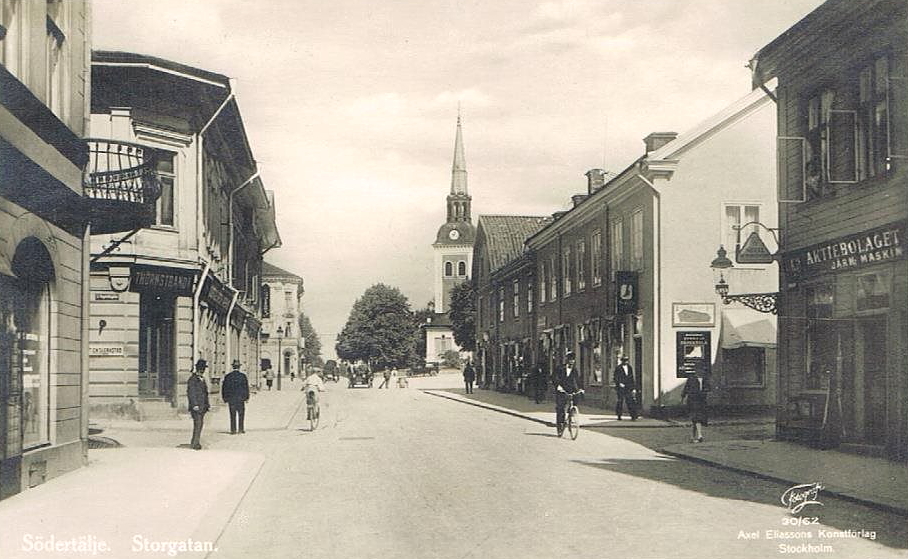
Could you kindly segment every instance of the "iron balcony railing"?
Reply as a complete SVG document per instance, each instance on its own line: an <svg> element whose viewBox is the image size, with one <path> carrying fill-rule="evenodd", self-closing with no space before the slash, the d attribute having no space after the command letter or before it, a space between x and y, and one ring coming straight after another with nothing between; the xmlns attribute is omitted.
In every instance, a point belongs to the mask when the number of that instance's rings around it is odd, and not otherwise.
<svg viewBox="0 0 908 559"><path fill-rule="evenodd" d="M162 191L156 173L157 155L154 149L127 142L102 139L87 139L89 159L84 172L83 185L84 196L88 199L91 212L92 230L97 233L109 233L140 228L151 224L155 216L155 203Z"/></svg>

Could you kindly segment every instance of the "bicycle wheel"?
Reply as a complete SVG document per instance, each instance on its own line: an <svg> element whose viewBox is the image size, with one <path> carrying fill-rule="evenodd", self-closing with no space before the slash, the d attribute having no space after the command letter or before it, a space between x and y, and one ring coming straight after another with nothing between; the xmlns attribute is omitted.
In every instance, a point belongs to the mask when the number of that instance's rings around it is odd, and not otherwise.
<svg viewBox="0 0 908 559"><path fill-rule="evenodd" d="M579 412L576 407L572 407L568 413L567 422L567 426L570 436L572 440L576 440L579 433Z"/></svg>
<svg viewBox="0 0 908 559"><path fill-rule="evenodd" d="M316 407L314 407L310 416L310 430L312 431L316 430L319 422L320 413L320 409L317 405Z"/></svg>

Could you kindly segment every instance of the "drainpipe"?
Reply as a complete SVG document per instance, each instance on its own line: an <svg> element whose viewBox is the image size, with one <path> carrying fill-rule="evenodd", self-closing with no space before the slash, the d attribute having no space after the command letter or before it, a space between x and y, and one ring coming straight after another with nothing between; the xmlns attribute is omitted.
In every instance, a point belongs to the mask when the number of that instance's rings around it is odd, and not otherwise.
<svg viewBox="0 0 908 559"><path fill-rule="evenodd" d="M198 345L200 321L200 295L210 269L210 262L206 262L202 273L193 295L193 318L192 347L191 360L196 359L198 354ZM192 362L190 366L194 366Z"/></svg>
<svg viewBox="0 0 908 559"><path fill-rule="evenodd" d="M661 289L662 285L661 280L661 194L651 181L641 174L637 173L637 177L652 190L656 204L654 215L655 234L654 253L654 267L656 291L654 299L654 322L653 326L656 363L654 363L654 375L656 382L656 393L655 404L662 408L662 399L661 360L662 355L661 338Z"/></svg>
<svg viewBox="0 0 908 559"><path fill-rule="evenodd" d="M83 463L87 464L88 456L90 380L89 338L90 334L90 278L91 234L91 222L89 221L86 225L82 240L81 299L82 308L81 313L81 338L80 342L81 358L81 377L80 381L81 397L80 422L80 437L83 443Z"/></svg>
<svg viewBox="0 0 908 559"><path fill-rule="evenodd" d="M231 320L232 312L238 299L239 291L231 286L227 286L234 292L226 316L226 355L228 366L232 366L232 329Z"/></svg>
<svg viewBox="0 0 908 559"><path fill-rule="evenodd" d="M232 286L233 278L234 257L233 248L234 243L233 224L233 212L232 214L234 195L249 185L259 176L260 172L258 170L238 187L230 191L228 195L228 277L228 283Z"/></svg>

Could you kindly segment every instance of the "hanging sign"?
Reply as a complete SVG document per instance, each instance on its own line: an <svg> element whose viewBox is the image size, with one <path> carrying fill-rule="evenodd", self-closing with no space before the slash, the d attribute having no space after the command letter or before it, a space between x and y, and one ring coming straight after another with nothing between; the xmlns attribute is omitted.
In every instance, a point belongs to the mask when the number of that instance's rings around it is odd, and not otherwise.
<svg viewBox="0 0 908 559"><path fill-rule="evenodd" d="M616 310L617 314L632 314L636 312L638 307L638 272L618 271L615 273L616 289Z"/></svg>
<svg viewBox="0 0 908 559"><path fill-rule="evenodd" d="M770 264L774 262L774 255L768 249L756 231L752 231L745 241L744 245L737 252L736 259L739 264Z"/></svg>

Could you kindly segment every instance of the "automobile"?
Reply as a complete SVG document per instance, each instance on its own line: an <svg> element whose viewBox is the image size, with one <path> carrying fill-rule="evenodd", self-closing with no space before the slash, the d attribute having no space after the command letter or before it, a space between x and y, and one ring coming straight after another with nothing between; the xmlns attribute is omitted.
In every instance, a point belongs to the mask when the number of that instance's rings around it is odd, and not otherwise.
<svg viewBox="0 0 908 559"><path fill-rule="evenodd" d="M328 360L325 364L324 369L324 373L323 378L327 381L331 381L338 382L339 378L339 367L335 360Z"/></svg>
<svg viewBox="0 0 908 559"><path fill-rule="evenodd" d="M348 380L348 388L353 388L357 386L366 386L370 388L373 386L373 372L367 367L362 365L355 368L350 374Z"/></svg>

